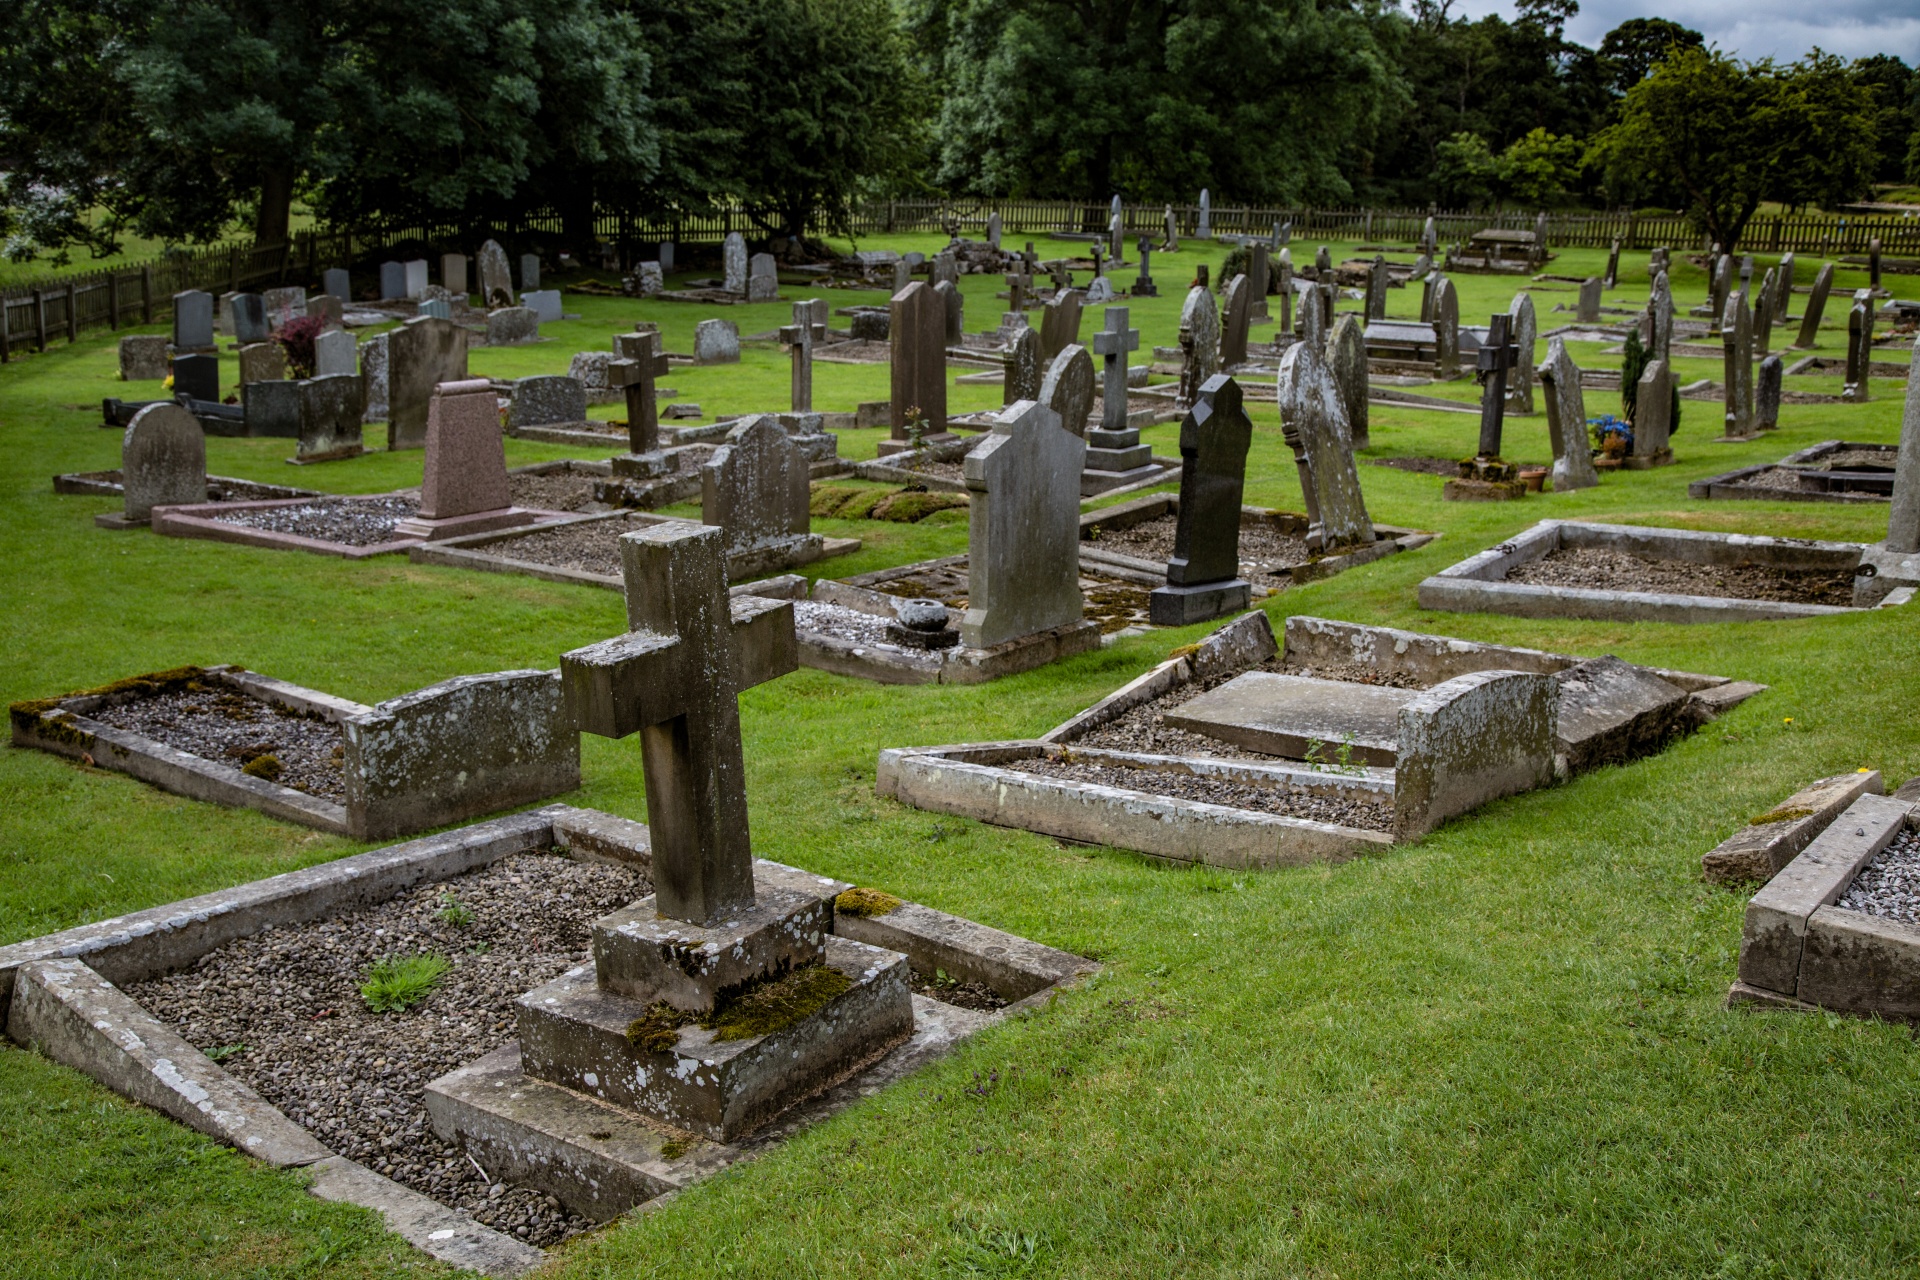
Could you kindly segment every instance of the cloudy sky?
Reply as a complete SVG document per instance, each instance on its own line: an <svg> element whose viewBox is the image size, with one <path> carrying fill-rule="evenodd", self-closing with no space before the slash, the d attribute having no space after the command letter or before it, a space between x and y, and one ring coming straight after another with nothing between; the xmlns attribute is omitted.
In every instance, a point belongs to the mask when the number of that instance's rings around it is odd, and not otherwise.
<svg viewBox="0 0 1920 1280"><path fill-rule="evenodd" d="M1814 46L1848 58L1889 52L1912 65L1920 62L1920 0L1657 0L1581 0L1581 13L1568 25L1569 38L1596 47L1606 32L1628 18L1659 16L1698 30L1725 51L1750 60L1766 56L1792 61ZM1472 18L1495 12L1511 19L1515 7L1511 0L1460 0L1452 11Z"/></svg>

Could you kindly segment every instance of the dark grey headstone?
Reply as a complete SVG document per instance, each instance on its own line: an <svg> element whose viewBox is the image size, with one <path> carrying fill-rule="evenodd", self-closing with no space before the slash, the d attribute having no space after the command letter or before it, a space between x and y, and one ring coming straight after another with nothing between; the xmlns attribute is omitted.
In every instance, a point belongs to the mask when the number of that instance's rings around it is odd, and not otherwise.
<svg viewBox="0 0 1920 1280"><path fill-rule="evenodd" d="M504 249L496 241L487 240L477 256L476 269L482 305L489 308L512 305L514 296L509 263Z"/></svg>
<svg viewBox="0 0 1920 1280"><path fill-rule="evenodd" d="M587 392L582 380L568 375L552 376L541 375L518 378L514 381L508 413L509 430L518 430L525 427L580 423L587 417Z"/></svg>
<svg viewBox="0 0 1920 1280"><path fill-rule="evenodd" d="M1804 349L1811 349L1818 344L1818 331L1828 297L1832 287L1835 264L1826 261L1816 275L1803 316L1800 331L1795 346Z"/></svg>
<svg viewBox="0 0 1920 1280"><path fill-rule="evenodd" d="M1194 585L1236 578L1246 458L1251 442L1252 424L1244 409L1240 387L1229 375L1216 375L1201 388L1196 404L1182 421L1179 444L1182 466L1174 552L1168 563L1168 583L1175 585Z"/></svg>
<svg viewBox="0 0 1920 1280"><path fill-rule="evenodd" d="M259 294L242 293L235 296L232 301L233 336L238 343L244 345L268 341L270 330L265 303Z"/></svg>
<svg viewBox="0 0 1920 1280"><path fill-rule="evenodd" d="M1886 550L1902 555L1920 554L1920 342L1916 342L1910 366L1886 541Z"/></svg>
<svg viewBox="0 0 1920 1280"><path fill-rule="evenodd" d="M302 458L360 450L362 446L363 386L358 374L338 374L317 377L298 383L301 399L298 456Z"/></svg>
<svg viewBox="0 0 1920 1280"><path fill-rule="evenodd" d="M174 382L172 390L175 396L185 395L195 400L217 402L221 399L218 358L210 354L189 353L174 356L172 369Z"/></svg>
<svg viewBox="0 0 1920 1280"><path fill-rule="evenodd" d="M528 253L521 256L520 265L520 285L522 292L540 289L541 281L541 266L539 254Z"/></svg>
<svg viewBox="0 0 1920 1280"><path fill-rule="evenodd" d="M343 268L330 268L322 272L323 291L345 303L351 301L351 282L349 272Z"/></svg>
<svg viewBox="0 0 1920 1280"><path fill-rule="evenodd" d="M1042 379L1040 335L1029 327L1023 327L1010 340L1004 358L1003 405L1011 405L1019 400L1039 400Z"/></svg>
<svg viewBox="0 0 1920 1280"><path fill-rule="evenodd" d="M399 300L407 297L407 276L405 264L395 261L387 261L380 264L379 272L380 282L380 295L382 300Z"/></svg>
<svg viewBox="0 0 1920 1280"><path fill-rule="evenodd" d="M173 343L177 352L187 352L212 347L214 343L214 300L211 294L197 290L189 290L174 295Z"/></svg>
<svg viewBox="0 0 1920 1280"><path fill-rule="evenodd" d="M429 411L435 388L441 383L466 381L468 365L468 332L448 320L419 316L390 332L387 354L388 368L389 449L420 448L426 445Z"/></svg>
<svg viewBox="0 0 1920 1280"><path fill-rule="evenodd" d="M1754 426L1756 430L1777 430L1782 393L1784 367L1779 355L1769 355L1759 363L1754 404Z"/></svg>
<svg viewBox="0 0 1920 1280"><path fill-rule="evenodd" d="M241 389L247 436L255 437L297 438L300 434L301 401L300 384L286 379L243 384Z"/></svg>

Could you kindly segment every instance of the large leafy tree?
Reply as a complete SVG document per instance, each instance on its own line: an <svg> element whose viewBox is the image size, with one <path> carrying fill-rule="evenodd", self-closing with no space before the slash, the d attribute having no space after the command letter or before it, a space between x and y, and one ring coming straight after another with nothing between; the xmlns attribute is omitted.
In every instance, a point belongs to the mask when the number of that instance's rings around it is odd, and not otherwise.
<svg viewBox="0 0 1920 1280"><path fill-rule="evenodd" d="M1702 34L1671 20L1656 18L1629 18L1603 36L1598 52L1609 74L1611 88L1618 94L1624 94L1648 75L1656 64L1673 49L1699 49L1706 43Z"/></svg>
<svg viewBox="0 0 1920 1280"><path fill-rule="evenodd" d="M1920 139L1920 78L1900 59L1891 55L1881 54L1855 61L1852 68L1853 77L1868 89L1874 100L1874 137L1876 153L1875 179L1879 181L1896 182L1905 178L1907 152L1912 142Z"/></svg>

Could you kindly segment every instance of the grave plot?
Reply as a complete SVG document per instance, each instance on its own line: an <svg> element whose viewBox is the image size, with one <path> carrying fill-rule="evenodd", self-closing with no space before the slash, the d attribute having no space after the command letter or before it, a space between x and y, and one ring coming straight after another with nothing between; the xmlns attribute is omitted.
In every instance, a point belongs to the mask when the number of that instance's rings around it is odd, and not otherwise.
<svg viewBox="0 0 1920 1280"><path fill-rule="evenodd" d="M1909 1022L1920 1021L1920 830L1916 830L1915 787L1911 781L1894 796L1860 794L1750 899L1745 913L1737 978L1728 995L1728 1006L1821 1009Z"/></svg>
<svg viewBox="0 0 1920 1280"><path fill-rule="evenodd" d="M212 803L258 809L271 816L365 840L397 836L570 791L579 786L579 746L554 672L516 671L453 678L371 707L224 664L151 673L58 698L14 703L10 708L12 742L123 772L167 791Z"/></svg>
<svg viewBox="0 0 1920 1280"><path fill-rule="evenodd" d="M1901 586L1881 599L1871 586L1872 570L1861 573L1864 547L1855 544L1547 519L1508 542L1457 563L1420 583L1418 600L1423 608L1465 612L1493 612L1525 617L1700 623L1810 617L1849 612L1879 599L1879 607L1904 604L1914 591Z"/></svg>
<svg viewBox="0 0 1920 1280"><path fill-rule="evenodd" d="M1836 503L1880 502L1891 499L1898 445L1826 441L1788 455L1779 462L1741 468L1689 484L1690 498L1710 500L1744 499Z"/></svg>
<svg viewBox="0 0 1920 1280"><path fill-rule="evenodd" d="M153 531L166 536L199 538L280 549L294 549L355 559L402 552L424 540L398 532L399 524L420 514L418 491L406 490L384 495L324 496L309 499L197 504L155 508L152 518ZM557 513L547 513L548 518L560 518Z"/></svg>
<svg viewBox="0 0 1920 1280"><path fill-rule="evenodd" d="M1442 822L1491 800L1604 764L1637 759L1761 690L1761 686L1701 675L1305 617L1288 618L1285 656L1279 655L1265 613L1246 614L1038 739L881 751L875 789L908 804L1075 841L1120 847L1172 860L1255 868L1342 859L1419 838Z"/></svg>
<svg viewBox="0 0 1920 1280"><path fill-rule="evenodd" d="M208 503L223 503L289 499L321 498L321 491L213 475L207 475ZM123 473L120 469L61 474L52 477L53 491L58 495L120 498L124 496Z"/></svg>

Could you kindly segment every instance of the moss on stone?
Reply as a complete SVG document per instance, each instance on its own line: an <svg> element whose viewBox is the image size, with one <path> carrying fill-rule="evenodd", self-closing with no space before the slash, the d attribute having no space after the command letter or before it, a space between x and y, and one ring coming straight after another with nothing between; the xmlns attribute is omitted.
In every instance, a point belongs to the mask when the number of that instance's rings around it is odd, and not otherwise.
<svg viewBox="0 0 1920 1280"><path fill-rule="evenodd" d="M14 702L9 707L10 715L15 722L30 721L56 709L71 698L133 694L141 696L154 696L178 690L195 688L208 673L195 665L133 676L98 687L74 691L58 697Z"/></svg>
<svg viewBox="0 0 1920 1280"><path fill-rule="evenodd" d="M716 1040L724 1041L746 1039L770 1034L807 1018L852 987L853 981L838 969L823 963L802 967L746 991L725 1003L706 1024L714 1031Z"/></svg>
<svg viewBox="0 0 1920 1280"><path fill-rule="evenodd" d="M861 887L855 887L844 891L835 898L835 908L838 914L865 918L878 917L889 913L902 906L902 899L878 890Z"/></svg>
<svg viewBox="0 0 1920 1280"><path fill-rule="evenodd" d="M678 1010L663 1002L657 1002L648 1008L642 1017L631 1022L625 1034L629 1044L644 1051L656 1053L670 1053L676 1047L680 1030L694 1022L694 1015Z"/></svg>
<svg viewBox="0 0 1920 1280"><path fill-rule="evenodd" d="M284 770L283 764L274 753L264 753L255 756L244 764L241 771L248 776L275 783L281 776Z"/></svg>
<svg viewBox="0 0 1920 1280"><path fill-rule="evenodd" d="M1815 810L1805 807L1781 807L1750 819L1749 826L1757 826L1775 823L1796 821L1812 816Z"/></svg>

